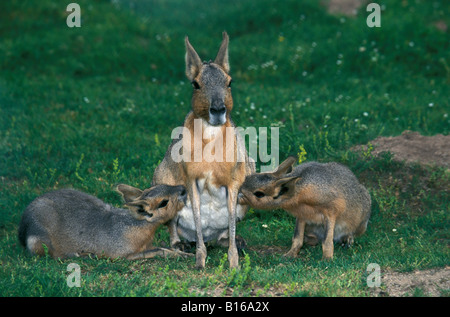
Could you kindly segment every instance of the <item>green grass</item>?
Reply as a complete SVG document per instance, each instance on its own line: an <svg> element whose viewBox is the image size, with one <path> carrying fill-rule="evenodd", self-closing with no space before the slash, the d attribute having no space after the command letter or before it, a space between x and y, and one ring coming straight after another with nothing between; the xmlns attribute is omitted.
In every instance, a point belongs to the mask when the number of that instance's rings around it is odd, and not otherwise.
<svg viewBox="0 0 450 317"><path fill-rule="evenodd" d="M407 128L427 135L448 134L450 125L449 113L450 53L448 35L434 27L434 22L443 21L449 26L450 5L445 1L406 1L382 0L382 28L366 27L364 6L355 18L328 15L318 1L247 1L209 1L200 6L196 1L141 1L137 3L79 0L82 11L82 28L66 27L65 4L50 0L34 1L13 0L0 3L0 296L218 296L371 296L366 281L368 263L378 263L382 270L408 271L449 265L449 171L438 167L407 166L396 162L388 155L376 159L369 151L361 156L349 151L352 146L365 143L379 136L397 135ZM241 271L228 270L225 248L210 247L205 271L195 271L193 259L136 261L100 259L77 259L58 261L45 257L32 258L22 249L17 240L17 229L23 209L36 197L55 188L73 187L87 192L118 206L122 203L112 187L120 182L144 188L150 185L154 169L163 157L173 128L181 125L190 107L191 87L184 75L184 35L188 36L202 59L214 58L219 46L223 29L229 32L234 101L233 120L240 126L280 126L280 159L299 152L302 144L308 160L339 161L348 165L368 188L373 198L373 210L367 233L349 249L336 248L333 262L321 262L321 247L304 247L297 259L287 259L281 256L289 248L295 219L284 212L251 210L238 227L238 234L246 239L249 248L240 260ZM70 288L66 286L67 264L77 262L81 268L81 288ZM168 243L167 229L160 228L156 243Z"/></svg>

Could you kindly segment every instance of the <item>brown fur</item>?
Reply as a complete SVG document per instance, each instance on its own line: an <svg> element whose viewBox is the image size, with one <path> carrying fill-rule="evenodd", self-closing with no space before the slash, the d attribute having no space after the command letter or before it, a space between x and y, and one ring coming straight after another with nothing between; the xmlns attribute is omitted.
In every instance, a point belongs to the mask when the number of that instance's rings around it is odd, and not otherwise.
<svg viewBox="0 0 450 317"><path fill-rule="evenodd" d="M254 172L254 163L249 160L246 153L245 146L238 144L238 136L235 131L230 115L233 108L233 102L230 85L231 79L229 74L228 51L228 35L224 32L221 46L214 62L202 62L186 36L186 75L193 84L194 88L192 98L192 110L185 119L184 126L190 133L190 140L184 134L180 140L174 140L165 157L154 173L153 184L160 184L185 185L192 210L196 233L195 240L197 244L196 251L196 267L202 269L205 265L206 255L201 222L201 211L205 202L201 202L201 196L208 192L210 200L217 201L221 199L216 197L218 189L225 188L227 193L228 223L228 233L217 233L219 237L229 236L229 254L230 267L238 267L238 257L235 239L237 204L237 196L239 188L246 176ZM183 160L179 163L174 162L171 156L171 149L177 142L183 142L184 148L190 148L190 161ZM178 233L182 233L177 220L173 220L169 227L171 238L171 245L175 246L180 244ZM212 149L211 154L220 156L209 163L203 156L201 162L195 162L195 150L201 150L202 155L206 149ZM202 121L202 139L197 141L194 126L196 118ZM238 162L238 147L245 156L245 161ZM215 133L204 138L205 127L212 129ZM199 182L205 180L202 192L199 191ZM221 154L216 152L219 147L223 149ZM231 150L234 150L234 157L230 158ZM245 212L249 207L239 207ZM221 133L222 141L216 134ZM210 190L214 186L216 192Z"/></svg>

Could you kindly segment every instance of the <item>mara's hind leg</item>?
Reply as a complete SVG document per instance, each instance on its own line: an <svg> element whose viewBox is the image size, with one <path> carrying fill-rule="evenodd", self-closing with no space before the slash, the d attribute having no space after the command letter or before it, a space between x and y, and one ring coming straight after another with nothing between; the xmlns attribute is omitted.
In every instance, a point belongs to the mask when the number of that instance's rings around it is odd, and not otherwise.
<svg viewBox="0 0 450 317"><path fill-rule="evenodd" d="M246 249L247 245L245 239L238 235L236 235L235 239L238 252L241 255L243 255L243 251ZM220 236L217 241L217 244L222 247L228 248L229 246L228 230L227 230L224 235Z"/></svg>
<svg viewBox="0 0 450 317"><path fill-rule="evenodd" d="M316 235L312 234L305 234L304 241L305 244L311 246L315 246L319 243L319 239Z"/></svg>
<svg viewBox="0 0 450 317"><path fill-rule="evenodd" d="M341 246L345 248L349 248L353 245L354 239L353 234L348 234L350 235L345 236L340 240Z"/></svg>

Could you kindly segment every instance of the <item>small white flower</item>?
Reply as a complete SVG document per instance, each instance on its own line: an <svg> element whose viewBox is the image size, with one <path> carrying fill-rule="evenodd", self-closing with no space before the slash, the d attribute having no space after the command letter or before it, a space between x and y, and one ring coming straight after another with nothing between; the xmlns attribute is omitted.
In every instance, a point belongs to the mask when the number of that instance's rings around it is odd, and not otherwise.
<svg viewBox="0 0 450 317"><path fill-rule="evenodd" d="M434 103L429 103L428 105L429 107L433 107L434 105Z"/></svg>
<svg viewBox="0 0 450 317"><path fill-rule="evenodd" d="M306 77L308 73L305 71L303 71L302 74L303 77Z"/></svg>
<svg viewBox="0 0 450 317"><path fill-rule="evenodd" d="M250 105L250 109L253 110L255 110L255 104L252 102Z"/></svg>
<svg viewBox="0 0 450 317"><path fill-rule="evenodd" d="M86 103L89 103L90 101L87 97L83 97L83 101Z"/></svg>
<svg viewBox="0 0 450 317"><path fill-rule="evenodd" d="M414 45L414 42L410 41L408 45L411 47L414 47L415 43Z"/></svg>
<svg viewBox="0 0 450 317"><path fill-rule="evenodd" d="M263 229L264 228L268 228L268 225L266 224L262 224Z"/></svg>
<svg viewBox="0 0 450 317"><path fill-rule="evenodd" d="M362 46L360 47L359 48L359 52L363 52L366 51L366 47Z"/></svg>
<svg viewBox="0 0 450 317"><path fill-rule="evenodd" d="M392 229L393 232L397 232L397 229L393 228L395 229Z"/></svg>
<svg viewBox="0 0 450 317"><path fill-rule="evenodd" d="M363 112L363 116L367 117L369 115L368 112Z"/></svg>

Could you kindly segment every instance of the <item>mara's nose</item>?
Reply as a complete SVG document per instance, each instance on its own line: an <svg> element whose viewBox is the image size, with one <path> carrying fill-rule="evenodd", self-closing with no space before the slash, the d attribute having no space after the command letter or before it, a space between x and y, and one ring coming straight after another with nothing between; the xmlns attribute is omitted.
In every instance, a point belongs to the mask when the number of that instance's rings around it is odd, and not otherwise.
<svg viewBox="0 0 450 317"><path fill-rule="evenodd" d="M224 114L226 112L226 108L224 103L218 103L220 104L215 104L211 105L210 110L211 115L215 116L219 116Z"/></svg>

